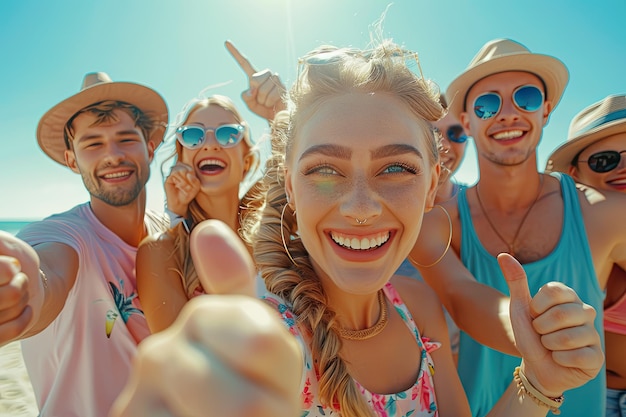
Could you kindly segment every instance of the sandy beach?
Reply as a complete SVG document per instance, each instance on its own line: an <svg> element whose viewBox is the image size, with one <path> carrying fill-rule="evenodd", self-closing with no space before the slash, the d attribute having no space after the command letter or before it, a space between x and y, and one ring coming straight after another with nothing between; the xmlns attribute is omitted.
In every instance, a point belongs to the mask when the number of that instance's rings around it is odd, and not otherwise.
<svg viewBox="0 0 626 417"><path fill-rule="evenodd" d="M32 388L24 365L19 342L14 342L0 348L0 417L36 417L38 413Z"/></svg>

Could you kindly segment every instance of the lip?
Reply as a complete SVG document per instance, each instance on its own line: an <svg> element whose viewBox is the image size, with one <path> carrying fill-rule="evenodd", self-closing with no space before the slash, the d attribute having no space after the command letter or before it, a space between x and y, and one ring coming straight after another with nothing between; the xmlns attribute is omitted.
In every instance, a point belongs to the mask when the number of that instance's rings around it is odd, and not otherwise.
<svg viewBox="0 0 626 417"><path fill-rule="evenodd" d="M228 166L227 162L220 158L211 156L207 156L202 158L197 162L196 167L201 175L210 176L218 175L225 171ZM210 170L202 167L207 167L209 166L215 167Z"/></svg>
<svg viewBox="0 0 626 417"><path fill-rule="evenodd" d="M335 254L340 258L348 262L371 262L379 260L386 256L396 235L396 231L391 229L368 230L367 233L361 232L358 233L353 230L347 230L333 229L325 231L325 235L328 239L328 243ZM365 238L370 239L375 239L379 236L383 236L388 235L387 240L379 246L365 250L359 250L340 245L332 237L333 234L343 236L350 238L361 239Z"/></svg>
<svg viewBox="0 0 626 417"><path fill-rule="evenodd" d="M620 178L615 178L605 182L607 186L615 190L622 192L626 191L626 177L618 177Z"/></svg>
<svg viewBox="0 0 626 417"><path fill-rule="evenodd" d="M507 129L503 129L490 134L491 138L499 143L508 144L513 144L522 141L526 137L527 131L523 129L519 128L511 128Z"/></svg>
<svg viewBox="0 0 626 417"><path fill-rule="evenodd" d="M112 183L117 183L125 181L131 177L134 173L134 170L126 168L124 169L120 169L99 174L99 178L104 181Z"/></svg>

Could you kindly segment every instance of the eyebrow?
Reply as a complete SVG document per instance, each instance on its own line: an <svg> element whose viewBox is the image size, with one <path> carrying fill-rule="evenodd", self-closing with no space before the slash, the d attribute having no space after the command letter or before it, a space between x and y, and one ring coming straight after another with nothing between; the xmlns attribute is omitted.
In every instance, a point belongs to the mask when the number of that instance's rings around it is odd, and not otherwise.
<svg viewBox="0 0 626 417"><path fill-rule="evenodd" d="M375 149L371 153L372 159L379 159L397 155L406 154L414 154L423 159L422 153L415 147L411 145L405 144L391 144L393 145L388 145Z"/></svg>
<svg viewBox="0 0 626 417"><path fill-rule="evenodd" d="M115 136L124 136L133 135L140 136L140 131L136 130L123 130L125 131L120 131L115 133ZM104 135L98 134L94 134L92 135L88 135L79 137L76 141L79 142L85 140L91 140L100 138Z"/></svg>
<svg viewBox="0 0 626 417"><path fill-rule="evenodd" d="M323 144L314 146L308 149L301 155L300 160L314 154L319 154L346 160L351 159L352 151L348 148L343 146L330 144ZM375 149L371 151L371 157L375 160L397 155L412 153L423 159L422 153L418 149L413 146L405 144L393 144L391 145L386 145Z"/></svg>
<svg viewBox="0 0 626 417"><path fill-rule="evenodd" d="M308 149L301 155L299 159L301 160L311 155L318 154L334 157L341 159L348 160L351 158L352 152L349 148L343 146L330 144L323 144L314 146Z"/></svg>

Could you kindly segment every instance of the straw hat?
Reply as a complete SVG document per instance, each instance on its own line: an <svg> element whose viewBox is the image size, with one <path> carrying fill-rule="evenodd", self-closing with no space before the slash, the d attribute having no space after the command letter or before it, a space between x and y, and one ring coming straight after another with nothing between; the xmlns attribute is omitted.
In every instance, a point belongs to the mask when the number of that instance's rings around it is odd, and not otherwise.
<svg viewBox="0 0 626 417"><path fill-rule="evenodd" d="M542 79L546 87L546 99L550 100L555 108L561 97L569 79L569 73L564 63L552 56L532 53L523 45L510 39L497 39L486 43L472 60L464 72L451 82L446 92L446 97L451 100L449 111L458 118L464 110L466 96L472 86L481 79L497 73L513 71L521 71L533 73Z"/></svg>
<svg viewBox="0 0 626 417"><path fill-rule="evenodd" d="M626 133L626 95L612 95L584 109L574 117L570 125L567 141L561 145L549 156L546 168L546 172L558 171L567 172L574 158L583 150L595 142L618 133Z"/></svg>
<svg viewBox="0 0 626 417"><path fill-rule="evenodd" d="M168 121L168 111L164 99L155 91L145 86L128 82L113 82L109 76L103 72L85 74L80 92L59 103L51 109L40 119L37 129L37 140L42 150L55 161L66 166L64 154L66 147L64 137L64 128L66 124L77 112L90 105L107 100L122 101L134 105L142 111L156 119L157 125L150 137L156 148L162 141Z"/></svg>

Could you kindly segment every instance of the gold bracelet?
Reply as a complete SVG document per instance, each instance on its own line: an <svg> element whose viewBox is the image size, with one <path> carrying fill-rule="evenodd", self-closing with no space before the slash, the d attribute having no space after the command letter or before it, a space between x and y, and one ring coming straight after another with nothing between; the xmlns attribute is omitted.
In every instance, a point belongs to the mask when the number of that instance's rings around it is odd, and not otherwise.
<svg viewBox="0 0 626 417"><path fill-rule="evenodd" d="M48 289L48 280L44 272L40 269L39 270L39 275L45 289Z"/></svg>
<svg viewBox="0 0 626 417"><path fill-rule="evenodd" d="M549 408L549 409L553 414L557 415L561 414L559 408L562 404L564 400L564 396L562 395L558 397L548 397L536 389L529 381L519 366L514 369L514 381L516 382L518 389L518 396L522 401L526 393L536 404Z"/></svg>

